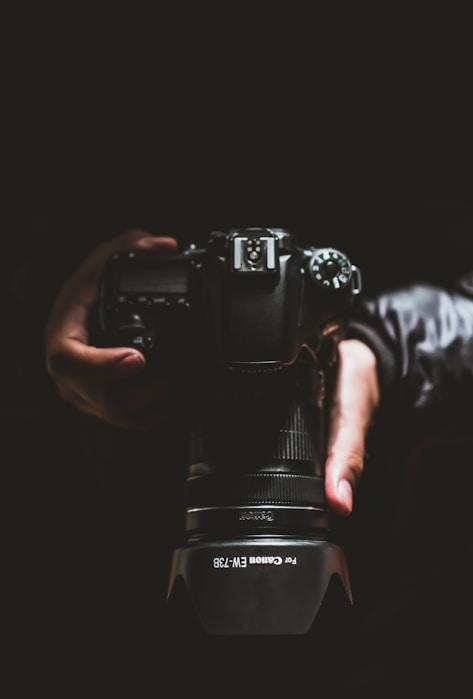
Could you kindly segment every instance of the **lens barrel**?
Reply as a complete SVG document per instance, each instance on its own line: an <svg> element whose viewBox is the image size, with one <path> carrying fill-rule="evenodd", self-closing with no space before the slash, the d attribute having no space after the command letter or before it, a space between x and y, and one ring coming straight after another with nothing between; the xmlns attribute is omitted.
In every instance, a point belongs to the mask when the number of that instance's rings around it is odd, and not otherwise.
<svg viewBox="0 0 473 699"><path fill-rule="evenodd" d="M215 383L216 390L208 394L200 427L191 433L191 459L185 491L186 521L186 541L174 554L168 598L175 609L192 607L204 633L222 635L288 635L309 633L333 577L338 577L346 600L351 600L350 585L343 550L330 539L330 517L325 501L323 472L324 456L324 439L323 375L313 363L302 361L272 377L255 375L220 377Z"/></svg>

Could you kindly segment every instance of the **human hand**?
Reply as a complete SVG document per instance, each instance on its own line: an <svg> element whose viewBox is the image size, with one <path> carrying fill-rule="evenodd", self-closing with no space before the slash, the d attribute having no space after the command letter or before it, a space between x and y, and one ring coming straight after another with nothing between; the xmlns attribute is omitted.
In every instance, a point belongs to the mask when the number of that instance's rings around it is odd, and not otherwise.
<svg viewBox="0 0 473 699"><path fill-rule="evenodd" d="M90 326L93 308L97 302L100 279L105 261L117 251L140 250L154 252L176 252L178 243L174 238L153 236L142 230L132 229L96 247L66 282L57 296L45 328L45 349L47 370L54 382L60 397L82 413L121 428L138 431L148 431L158 426L168 419L173 412L169 383L164 376L145 381L135 381L129 380L140 375L145 367L145 357L138 351L129 347L98 348L91 345Z"/></svg>
<svg viewBox="0 0 473 699"><path fill-rule="evenodd" d="M365 455L365 439L380 398L375 355L368 346L358 340L342 340L339 346L339 356L336 380L329 415L329 431L325 469L325 489L328 504L335 513L342 516L348 516L352 511L354 490L362 475Z"/></svg>

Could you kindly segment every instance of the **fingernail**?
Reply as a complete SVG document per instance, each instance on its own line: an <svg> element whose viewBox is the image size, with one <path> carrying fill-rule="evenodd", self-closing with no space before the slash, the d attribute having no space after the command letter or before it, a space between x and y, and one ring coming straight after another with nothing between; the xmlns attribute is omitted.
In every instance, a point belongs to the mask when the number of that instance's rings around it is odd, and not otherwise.
<svg viewBox="0 0 473 699"><path fill-rule="evenodd" d="M126 374L133 373L144 367L145 363L144 357L138 353L130 353L121 358L118 363L119 369L122 374Z"/></svg>
<svg viewBox="0 0 473 699"><path fill-rule="evenodd" d="M353 502L353 492L351 486L347 480L344 479L338 482L337 488L337 492L341 500L349 512L353 511L352 510Z"/></svg>

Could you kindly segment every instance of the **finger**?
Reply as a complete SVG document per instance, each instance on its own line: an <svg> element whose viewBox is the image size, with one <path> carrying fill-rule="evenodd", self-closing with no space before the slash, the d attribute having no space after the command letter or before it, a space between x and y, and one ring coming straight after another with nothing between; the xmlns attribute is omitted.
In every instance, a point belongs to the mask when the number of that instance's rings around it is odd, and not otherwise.
<svg viewBox="0 0 473 699"><path fill-rule="evenodd" d="M329 417L329 434L327 446L327 457L325 467L325 487L328 504L338 514L346 516L351 513L353 505L353 494L363 470L365 451L365 439L374 412L379 401L379 389L377 381L376 360L370 349L358 340L349 340L341 343L339 347L339 363L336 383L333 394Z"/></svg>
<svg viewBox="0 0 473 699"><path fill-rule="evenodd" d="M163 426L163 423L168 421L175 416L178 410L178 401L175 388L168 375L137 382L133 381L116 384L106 396L108 404L106 414L127 429L144 432Z"/></svg>
<svg viewBox="0 0 473 699"><path fill-rule="evenodd" d="M71 276L61 290L52 308L45 330L45 337L49 355L52 352L61 356L66 350L65 346L53 348L54 342L62 342L74 352L75 347L67 342L76 341L85 345L89 342L88 324L91 309L97 301L99 284L104 265L107 259L116 252L126 250L143 249L166 252L171 252L177 249L177 242L174 238L150 236L147 232L137 229L133 229L124 233L113 240L102 244L94 250Z"/></svg>
<svg viewBox="0 0 473 699"><path fill-rule="evenodd" d="M71 300L89 307L97 300L98 288L104 265L114 253L135 250L144 250L158 252L172 252L177 250L177 241L170 237L157 237L139 229L133 229L123 233L119 236L96 247L66 282L62 290L55 310L59 312L67 307Z"/></svg>
<svg viewBox="0 0 473 699"><path fill-rule="evenodd" d="M141 229L129 229L113 239L105 242L95 248L86 259L85 263L94 266L102 264L111 256L116 253L134 250L146 250L156 252L176 252L178 244L176 239L168 236L154 236Z"/></svg>
<svg viewBox="0 0 473 699"><path fill-rule="evenodd" d="M340 430L334 438L331 449L327 456L325 475L325 491L329 506L337 515L347 516L352 512L354 491L363 471L364 457L364 444L358 440L357 435L352 431Z"/></svg>
<svg viewBox="0 0 473 699"><path fill-rule="evenodd" d="M49 374L57 378L65 378L93 382L111 382L140 374L145 369L145 359L142 354L130 348L98 348L92 347L79 340L69 338L62 341L60 347L50 349L47 358L47 366Z"/></svg>
<svg viewBox="0 0 473 699"><path fill-rule="evenodd" d="M177 411L176 407L163 404L132 414L112 414L108 413L103 416L99 414L95 415L105 422L121 429L133 432L145 433L164 428L173 421L176 415Z"/></svg>
<svg viewBox="0 0 473 699"><path fill-rule="evenodd" d="M107 385L101 382L96 384L80 382L76 380L66 380L60 384L61 397L70 402L84 413L119 427L129 430L146 432L157 427L161 427L164 421L170 420L177 413L177 402L172 397L169 377L160 377L149 381L143 382L125 381Z"/></svg>

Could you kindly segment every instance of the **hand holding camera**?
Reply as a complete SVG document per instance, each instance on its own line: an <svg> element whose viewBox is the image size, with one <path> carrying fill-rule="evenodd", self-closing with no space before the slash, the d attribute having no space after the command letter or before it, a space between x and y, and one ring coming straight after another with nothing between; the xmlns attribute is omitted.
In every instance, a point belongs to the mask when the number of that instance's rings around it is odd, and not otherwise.
<svg viewBox="0 0 473 699"><path fill-rule="evenodd" d="M106 261L117 252L134 250L138 252L169 254L177 251L177 242L174 238L154 237L142 230L135 229L126 231L115 238L96 247L66 282L60 291L51 310L45 331L46 368L60 397L81 413L122 429L145 432L160 426L168 420L174 412L175 408L168 378L163 376L144 381L131 380L141 375L145 367L145 361L141 353L127 346L115 347L98 347L96 342L95 321L100 281Z"/></svg>

